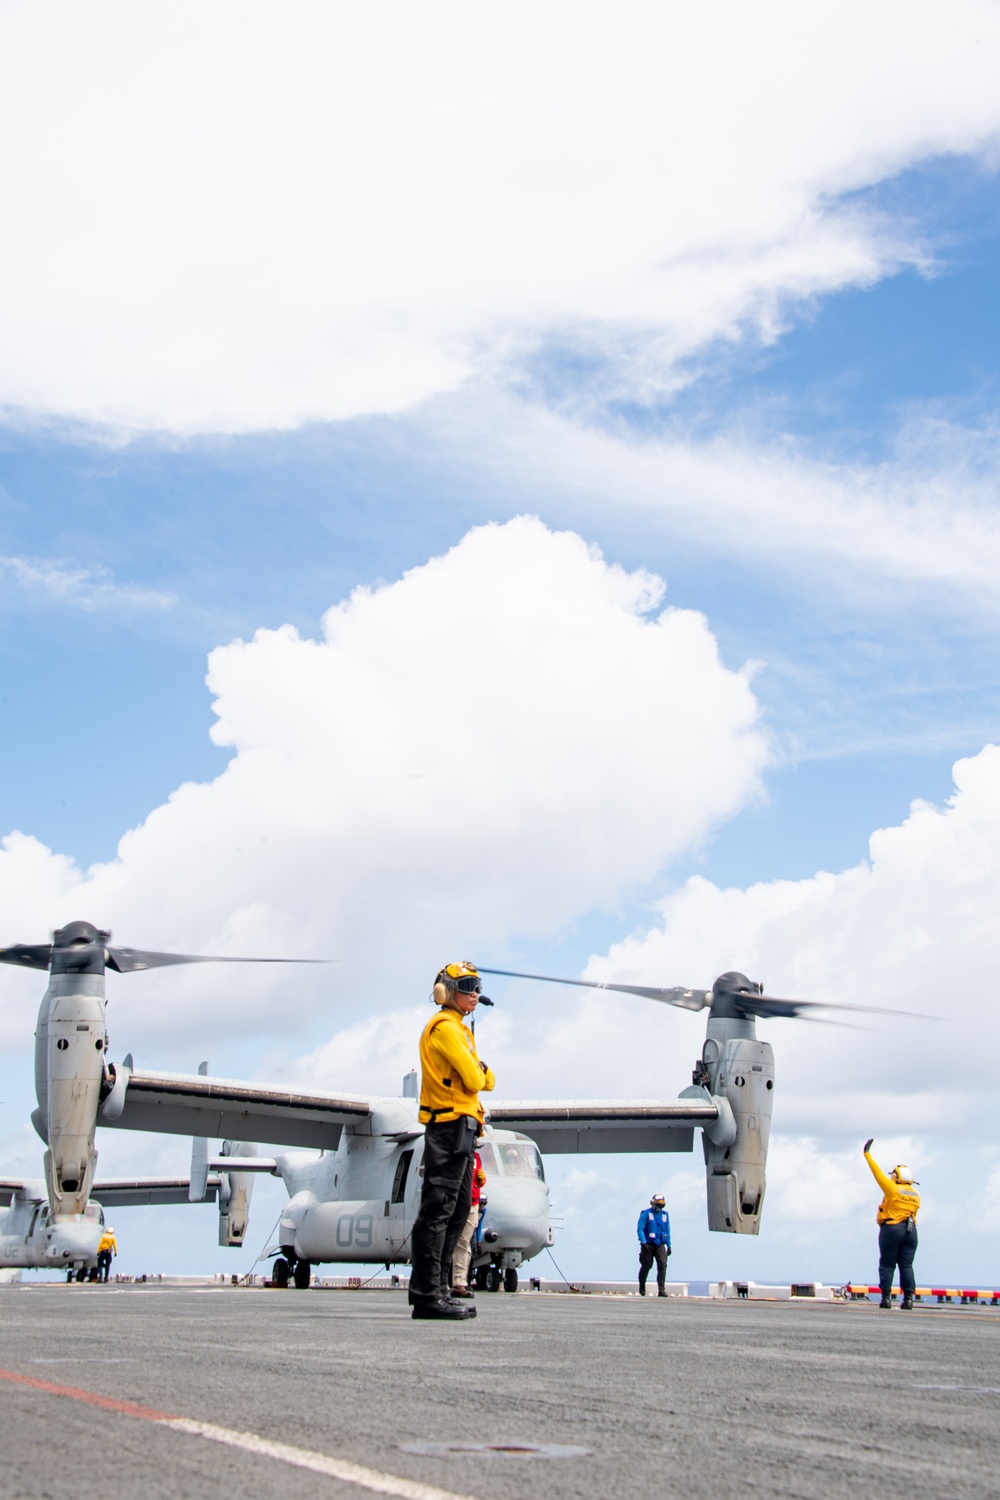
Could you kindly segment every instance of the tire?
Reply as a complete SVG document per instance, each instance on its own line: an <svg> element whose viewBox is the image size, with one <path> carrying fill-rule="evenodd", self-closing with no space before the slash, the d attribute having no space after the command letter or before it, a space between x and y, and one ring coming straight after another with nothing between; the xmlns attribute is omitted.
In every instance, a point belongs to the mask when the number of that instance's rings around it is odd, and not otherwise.
<svg viewBox="0 0 1000 1500"><path fill-rule="evenodd" d="M473 1282L476 1290L482 1291L486 1291L487 1274L488 1268L484 1266L480 1266L475 1269L473 1277Z"/></svg>
<svg viewBox="0 0 1000 1500"><path fill-rule="evenodd" d="M503 1280L504 1291L508 1293L513 1293L517 1291L518 1285L518 1272L514 1267L509 1267L504 1271Z"/></svg>
<svg viewBox="0 0 1000 1500"><path fill-rule="evenodd" d="M85 1281L87 1273L85 1267L81 1266L75 1273L75 1278L77 1283L81 1283Z"/></svg>
<svg viewBox="0 0 1000 1500"><path fill-rule="evenodd" d="M486 1269L484 1281L485 1290L490 1293L494 1293L499 1292L501 1285L501 1274L498 1268L491 1266Z"/></svg>
<svg viewBox="0 0 1000 1500"><path fill-rule="evenodd" d="M277 1257L273 1263L271 1280L273 1286L283 1288L288 1286L289 1282L291 1269L287 1260L283 1257Z"/></svg>
<svg viewBox="0 0 1000 1500"><path fill-rule="evenodd" d="M293 1278L294 1284L297 1289L308 1289L310 1285L312 1268L309 1261L297 1260L293 1272Z"/></svg>

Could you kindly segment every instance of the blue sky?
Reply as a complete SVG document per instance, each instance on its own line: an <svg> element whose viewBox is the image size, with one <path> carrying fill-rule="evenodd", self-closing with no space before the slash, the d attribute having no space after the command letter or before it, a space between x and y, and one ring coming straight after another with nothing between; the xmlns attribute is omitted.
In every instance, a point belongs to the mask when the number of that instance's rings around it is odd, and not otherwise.
<svg viewBox="0 0 1000 1500"><path fill-rule="evenodd" d="M41 131L29 133L24 175L10 180L17 234L4 262L10 304L0 365L1 833L20 831L76 864L72 891L11 853L4 941L37 941L68 914L114 925L121 942L195 948L232 939L256 895L265 914L259 941L332 948L344 966L332 1004L306 997L294 1024L276 1025L281 997L260 994L249 1018L220 987L217 1020L191 1035L191 996L160 1034L150 1013L126 1011L147 1062L190 1067L207 1052L220 1073L302 1068L309 1077L338 1037L373 1079L331 1077L331 1085L382 1089L395 1077L396 1051L357 1039L356 1027L422 996L434 944L573 974L627 938L652 953L664 906L693 879L743 892L762 885L743 941L788 982L830 972L821 919L815 933L768 937L792 887L867 861L873 831L906 824L915 799L946 808L954 764L997 739L998 112L992 97L990 6L965 5L948 20L928 12L899 56L896 6L853 54L844 19L819 17L814 37L776 3L721 58L705 99L678 84L667 123L655 122L663 79L631 50L591 57L600 6L561 62L557 34L516 70L521 106L505 93L503 62L469 44L486 104L481 117L458 67L422 38L413 77L439 77L437 113L420 114L419 158L408 156L405 65L360 23L338 39L376 94L398 66L402 95L362 121L349 149L315 147L304 118L337 140L352 83L330 88L318 63L269 76L270 22L254 9L245 74L219 84L233 119L245 120L245 139L211 112L214 37L187 81L201 143L179 133L168 88L140 103L114 63L142 38L142 22L104 5L91 38L81 38L95 79L106 77L103 113L83 113L81 150L90 144L91 199ZM423 745L471 714L498 803L548 810L469 831L497 873L479 912L443 881L424 945L418 896L403 878L431 807L399 814L397 860L387 810L383 734ZM312 841L304 821L255 891L222 861L200 912L194 827L240 827L231 777L207 790L200 813L162 810L182 784L296 756L313 725L373 738L370 767L336 740L312 797L338 804L333 833ZM853 1135L870 1133L860 1101L816 1121L792 1107L784 1125L767 1244L736 1249L704 1235L695 1205L686 1231L693 1251L685 1275L809 1272L835 1276L790 1205L795 1174L823 1161L842 1189L846 1244L860 1258L868 1231L862 1190L844 1174ZM605 734L609 701L588 669L619 594L616 569L657 575L666 593L651 605L634 590L630 619L701 616L719 661L693 655L671 689L639 674L620 716L620 760ZM933 1071L934 1043L886 1068L883 1133L939 1161L941 1196L958 1219L975 1175L1000 1170L986 1141L971 1178L949 1175L918 1073ZM912 956L956 941L945 918L885 933L867 994L861 935L852 998L938 1012L931 989L914 998ZM581 1275L624 1266L626 1249L583 1230L573 1192L602 1194L621 1215L651 1164L583 1165L597 1175L565 1191L572 1207L560 1262ZM9 984L1 1125L13 1169L28 1170L30 1106L23 976ZM550 706L539 683L536 763L502 759L511 719L523 712L510 681L530 679L566 620L579 620L579 659L559 644ZM575 849L566 825L591 819L602 852L587 880L564 879L554 855L544 917L504 890L546 852ZM451 676L436 677L427 645L425 699L401 708L409 680L384 663L406 639L470 636ZM955 960L970 989L990 953L989 916L999 861L986 818L977 846L993 851L964 898L974 955ZM537 1081L502 1034L518 1096L631 1086L625 1052L606 1071ZM634 1018L665 1038L670 1064L652 1075L669 1095L684 1085L696 1043L685 1019ZM709 984L726 935L692 953L668 934L661 983ZM532 515L601 552L604 571L586 571L540 533L472 531ZM324 638L329 609L353 688L311 678L306 643ZM303 98L261 155L253 79L267 79L275 100ZM353 931L326 873L360 848L365 872ZM52 260L54 194L76 205L78 237L68 268ZM280 829L288 792L262 778L241 814ZM474 590L482 569L481 636L464 592L452 622L430 622L440 590ZM13 47L37 60L41 39L18 9L0 20ZM587 64L606 68L607 113L591 123L583 84ZM772 1038L800 1067L797 1099L820 1085L801 1046ZM284 657L269 636L239 652L232 644L291 625L302 639ZM584 789L559 822L560 771L572 763ZM697 779L700 725L718 737L719 764ZM372 953L394 947L383 997L369 990ZM194 12L171 16L165 44L183 56ZM212 1255L168 1218L178 1260ZM865 1070L846 1041L834 1096ZM693 18L682 44L704 64L711 40ZM744 96L740 48L751 48L762 87ZM340 24L310 10L305 26L325 45ZM61 49L53 60L53 86L80 87ZM759 718L739 719L736 678L748 683ZM136 1214L134 1243L147 1248L159 1232ZM212 743L213 698L221 697L225 743ZM526 1025L532 1001L514 990L504 999ZM114 866L122 836L157 813ZM774 36L793 48L797 68L774 53Z"/></svg>

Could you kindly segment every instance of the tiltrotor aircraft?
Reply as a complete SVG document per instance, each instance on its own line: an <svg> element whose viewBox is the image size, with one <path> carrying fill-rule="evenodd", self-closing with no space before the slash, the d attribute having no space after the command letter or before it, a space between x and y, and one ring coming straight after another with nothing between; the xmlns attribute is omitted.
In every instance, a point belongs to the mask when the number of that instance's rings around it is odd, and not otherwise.
<svg viewBox="0 0 1000 1500"><path fill-rule="evenodd" d="M88 1272L96 1270L98 1248L105 1224L104 1208L135 1205L218 1202L219 1210L219 1243L225 1246L241 1247L247 1228L253 1178L238 1166L255 1161L257 1147L253 1144L224 1141L220 1157L210 1160L206 1140L192 1142L192 1161L190 1177L121 1178L94 1181L82 1214L53 1214L48 1199L45 1179L0 1179L0 1269L22 1268L66 1270L69 1279L83 1280Z"/></svg>
<svg viewBox="0 0 1000 1500"><path fill-rule="evenodd" d="M323 1262L391 1262L408 1260L408 1241L419 1198L423 1127L418 1122L415 1074L406 1079L403 1097L379 1098L287 1089L221 1078L143 1071L106 1060L104 968L127 972L168 963L200 961L195 957L109 947L109 935L86 923L74 923L56 933L52 946L0 949L0 961L52 969L36 1032L36 1129L47 1143L46 1174L53 1214L83 1213L94 1168L95 1125L308 1148L313 1153L228 1161L234 1172L269 1171L281 1176L290 1195L279 1225L280 1274L306 1286L311 1265ZM548 1197L540 1153L691 1151L696 1127L703 1132L709 1229L733 1233L759 1233L774 1084L773 1051L755 1036L755 1019L830 1008L867 1009L771 998L741 973L727 972L707 991L561 979L556 982L634 995L709 1013L706 1040L690 1086L676 1100L520 1101L492 1106L485 1140L488 1204L477 1271L480 1284L515 1286L517 1267L550 1243ZM553 977L481 968L480 972L547 981ZM189 1198L199 1201L193 1172Z"/></svg>
<svg viewBox="0 0 1000 1500"><path fill-rule="evenodd" d="M69 1278L81 1280L96 1267L98 1248L105 1224L104 1208L157 1203L219 1202L220 1244L241 1246L247 1226L252 1180L246 1173L234 1170L230 1158L246 1153L251 1160L256 1146L225 1141L221 1158L209 1162L206 1141L195 1141L190 1178L140 1178L96 1180L82 1214L52 1214L45 1179L0 1179L0 1268L65 1270Z"/></svg>

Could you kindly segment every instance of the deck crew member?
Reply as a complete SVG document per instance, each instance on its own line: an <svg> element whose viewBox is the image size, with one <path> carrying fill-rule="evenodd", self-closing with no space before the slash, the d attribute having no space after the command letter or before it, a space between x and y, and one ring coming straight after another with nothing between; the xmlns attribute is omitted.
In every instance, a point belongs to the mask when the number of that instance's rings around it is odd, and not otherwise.
<svg viewBox="0 0 1000 1500"><path fill-rule="evenodd" d="M412 1267L409 1296L414 1318L464 1319L475 1316L475 1308L453 1301L450 1295L453 1256L461 1232L469 1216L476 1141L484 1124L484 1111L479 1099L479 1091L494 1089L494 1073L478 1057L474 1036L465 1019L476 1010L482 983L474 964L463 962L446 965L436 976L431 999L440 1009L425 1026L420 1041L421 1083L419 1119L425 1126L423 1162L424 1172L420 1209L412 1232Z"/></svg>
<svg viewBox="0 0 1000 1500"><path fill-rule="evenodd" d="M98 1245L97 1260L97 1279L104 1282L108 1281L112 1258L117 1252L117 1244L114 1229L106 1226Z"/></svg>
<svg viewBox="0 0 1000 1500"><path fill-rule="evenodd" d="M637 1231L640 1247L639 1275L638 1280L640 1295L645 1296L646 1279L655 1259L657 1267L658 1296L663 1297L667 1296L665 1288L667 1260L671 1252L670 1223L664 1196L658 1192L651 1198L649 1207L640 1213L637 1226Z"/></svg>
<svg viewBox="0 0 1000 1500"><path fill-rule="evenodd" d="M879 1282L881 1294L880 1308L890 1309L892 1305L892 1287L897 1264L899 1272L903 1311L912 1309L915 1290L913 1262L917 1246L916 1216L920 1206L920 1194L916 1191L912 1170L907 1166L899 1163L887 1177L870 1154L873 1138L869 1138L864 1147L865 1158L884 1195L877 1214L879 1229Z"/></svg>
<svg viewBox="0 0 1000 1500"><path fill-rule="evenodd" d="M486 1183L486 1175L479 1152L475 1151L471 1190L471 1204L470 1211L457 1243L453 1260L451 1298L468 1299L474 1296L469 1284L469 1275L472 1256L472 1245L480 1221L482 1190Z"/></svg>

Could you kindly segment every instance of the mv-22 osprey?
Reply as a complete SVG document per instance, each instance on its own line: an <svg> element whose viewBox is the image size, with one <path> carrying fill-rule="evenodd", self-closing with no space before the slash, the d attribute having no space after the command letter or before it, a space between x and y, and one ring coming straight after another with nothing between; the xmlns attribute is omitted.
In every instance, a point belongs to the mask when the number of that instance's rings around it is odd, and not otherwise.
<svg viewBox="0 0 1000 1500"><path fill-rule="evenodd" d="M209 1168L280 1174L290 1195L277 1234L284 1274L306 1286L313 1263L404 1262L418 1202L423 1134L412 1075L401 1098L383 1098L286 1089L210 1076L156 1073L108 1062L104 981L106 968L125 973L172 964L220 960L111 947L110 934L82 921L56 931L52 944L0 949L0 962L51 970L36 1030L36 1128L46 1144L45 1169L52 1215L82 1217L96 1167L96 1125L303 1148L312 1153L212 1160L197 1146L188 1199L202 1202ZM515 1289L517 1267L550 1243L548 1197L540 1153L692 1151L695 1128L702 1130L710 1230L757 1235L760 1226L774 1085L773 1049L755 1035L757 1017L790 1017L823 1008L869 1009L772 998L739 972L726 972L707 990L591 982L483 968L479 972L608 990L708 1013L707 1037L690 1086L675 1100L523 1101L493 1105L487 1130L489 1201L477 1271L479 1285Z"/></svg>

